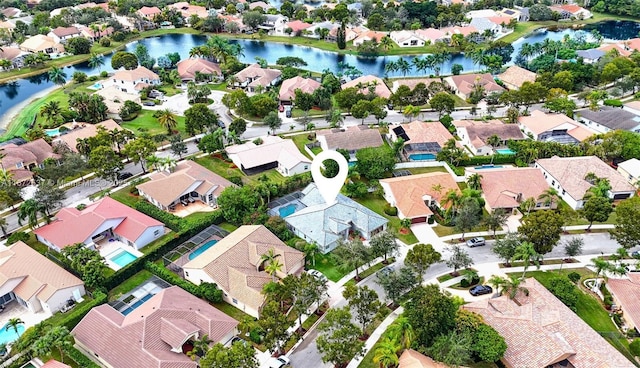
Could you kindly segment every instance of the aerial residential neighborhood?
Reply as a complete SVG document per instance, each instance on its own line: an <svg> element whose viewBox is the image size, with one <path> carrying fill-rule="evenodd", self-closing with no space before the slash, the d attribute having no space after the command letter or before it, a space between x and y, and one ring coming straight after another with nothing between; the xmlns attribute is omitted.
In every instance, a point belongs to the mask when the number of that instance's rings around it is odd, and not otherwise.
<svg viewBox="0 0 640 368"><path fill-rule="evenodd" d="M245 0L173 1L1 0L0 11L0 368L623 368L640 367L640 51L640 7L637 0Z"/></svg>

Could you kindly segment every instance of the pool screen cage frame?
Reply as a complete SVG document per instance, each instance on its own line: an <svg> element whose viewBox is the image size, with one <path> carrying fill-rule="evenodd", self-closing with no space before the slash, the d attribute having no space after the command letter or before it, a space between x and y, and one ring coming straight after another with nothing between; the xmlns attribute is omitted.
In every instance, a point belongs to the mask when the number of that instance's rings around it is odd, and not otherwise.
<svg viewBox="0 0 640 368"><path fill-rule="evenodd" d="M163 257L163 264L170 270L179 274L182 274L182 266L188 262L188 256L191 252L199 247L212 237L216 235L222 238L226 237L230 233L225 230L215 225L211 225L199 233L167 253Z"/></svg>

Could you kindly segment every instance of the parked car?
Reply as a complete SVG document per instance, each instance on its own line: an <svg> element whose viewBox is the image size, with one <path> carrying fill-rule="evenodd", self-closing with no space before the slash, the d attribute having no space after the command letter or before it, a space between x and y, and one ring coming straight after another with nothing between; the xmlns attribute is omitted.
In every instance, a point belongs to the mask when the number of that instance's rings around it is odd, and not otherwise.
<svg viewBox="0 0 640 368"><path fill-rule="evenodd" d="M133 176L133 174L129 172L122 172L117 175L118 180L125 180Z"/></svg>
<svg viewBox="0 0 640 368"><path fill-rule="evenodd" d="M287 109L285 113L285 115L287 118L291 118L292 117L292 113L291 109Z"/></svg>
<svg viewBox="0 0 640 368"><path fill-rule="evenodd" d="M393 266L390 265L383 268L379 271L381 275L385 275L385 276L389 274L394 272L395 270Z"/></svg>
<svg viewBox="0 0 640 368"><path fill-rule="evenodd" d="M142 103L144 106L155 106L155 102L151 101L146 101Z"/></svg>
<svg viewBox="0 0 640 368"><path fill-rule="evenodd" d="M251 345L248 341L241 338L237 336L235 336L230 340L229 344L230 346L236 343L237 342L241 343L245 345Z"/></svg>
<svg viewBox="0 0 640 368"><path fill-rule="evenodd" d="M312 270L308 270L307 273L321 280L327 280L326 276L319 271L314 269L310 269Z"/></svg>
<svg viewBox="0 0 640 368"><path fill-rule="evenodd" d="M631 254L632 257L636 258L640 257L640 251L633 251Z"/></svg>
<svg viewBox="0 0 640 368"><path fill-rule="evenodd" d="M476 296L493 293L493 291L491 287L487 285L477 285L468 290L472 296Z"/></svg>
<svg viewBox="0 0 640 368"><path fill-rule="evenodd" d="M276 358L273 357L268 360L267 365L270 368L278 368L291 367L289 358L285 356L281 356Z"/></svg>
<svg viewBox="0 0 640 368"><path fill-rule="evenodd" d="M471 239L470 239L466 242L467 246L471 247L484 246L486 243L485 239L482 237L476 237Z"/></svg>
<svg viewBox="0 0 640 368"><path fill-rule="evenodd" d="M279 105L279 109L278 107L279 112L284 112L285 110L285 109L284 105Z"/></svg>
<svg viewBox="0 0 640 368"><path fill-rule="evenodd" d="M226 127L225 123L219 120L218 121L218 126L223 129L227 128Z"/></svg>

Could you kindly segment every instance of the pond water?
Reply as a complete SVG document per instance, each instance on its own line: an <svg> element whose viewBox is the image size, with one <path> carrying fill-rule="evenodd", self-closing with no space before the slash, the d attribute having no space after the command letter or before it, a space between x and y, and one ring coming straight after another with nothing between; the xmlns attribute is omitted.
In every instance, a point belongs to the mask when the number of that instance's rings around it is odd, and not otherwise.
<svg viewBox="0 0 640 368"><path fill-rule="evenodd" d="M410 62L414 56L382 56L374 58L364 58L352 55L343 55L308 47L250 40L233 40L243 46L245 52L240 61L248 63L255 62L255 57L262 57L272 64L281 56L296 56L308 61L307 69L317 72L327 69L338 72L340 63L346 63L354 66L365 74L384 75L384 68L387 62L402 58ZM622 40L637 37L640 27L640 23L627 21L621 22L610 21L587 25L581 30L567 29L559 31L536 32L528 37L519 39L513 43L515 56L523 43L541 42L545 39L560 40L567 34L573 36L582 33L589 37L591 30L597 29L605 39ZM4 117L8 110L23 101L32 99L36 93L54 86L45 73L36 76L20 79L0 86L0 116ZM188 57L190 48L205 43L206 36L186 34L169 34L130 43L126 47L126 51L133 51L139 41L147 47L151 56L156 58L170 52L178 52L183 59ZM476 70L476 65L462 54L456 54L441 69L441 74L450 74L450 67L456 63L464 66L464 73ZM89 67L87 62L63 68L69 79L75 71L81 71L91 75L100 72ZM105 55L105 65L100 70L111 72L111 55ZM415 76L419 75L415 70L411 70L406 76ZM430 75L429 71L420 75ZM396 73L390 76L401 76Z"/></svg>

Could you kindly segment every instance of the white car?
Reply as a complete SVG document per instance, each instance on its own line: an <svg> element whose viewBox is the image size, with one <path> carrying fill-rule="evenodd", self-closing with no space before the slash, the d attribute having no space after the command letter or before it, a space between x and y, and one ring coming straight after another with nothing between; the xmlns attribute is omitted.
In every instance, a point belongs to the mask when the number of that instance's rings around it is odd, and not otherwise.
<svg viewBox="0 0 640 368"><path fill-rule="evenodd" d="M283 355L284 356L276 357L278 358L271 357L268 361L268 367L271 368L278 368L291 367L289 358Z"/></svg>
<svg viewBox="0 0 640 368"><path fill-rule="evenodd" d="M327 281L327 280L326 276L319 271L314 269L310 269L312 270L308 270L307 273L313 276L318 279L322 280Z"/></svg>

